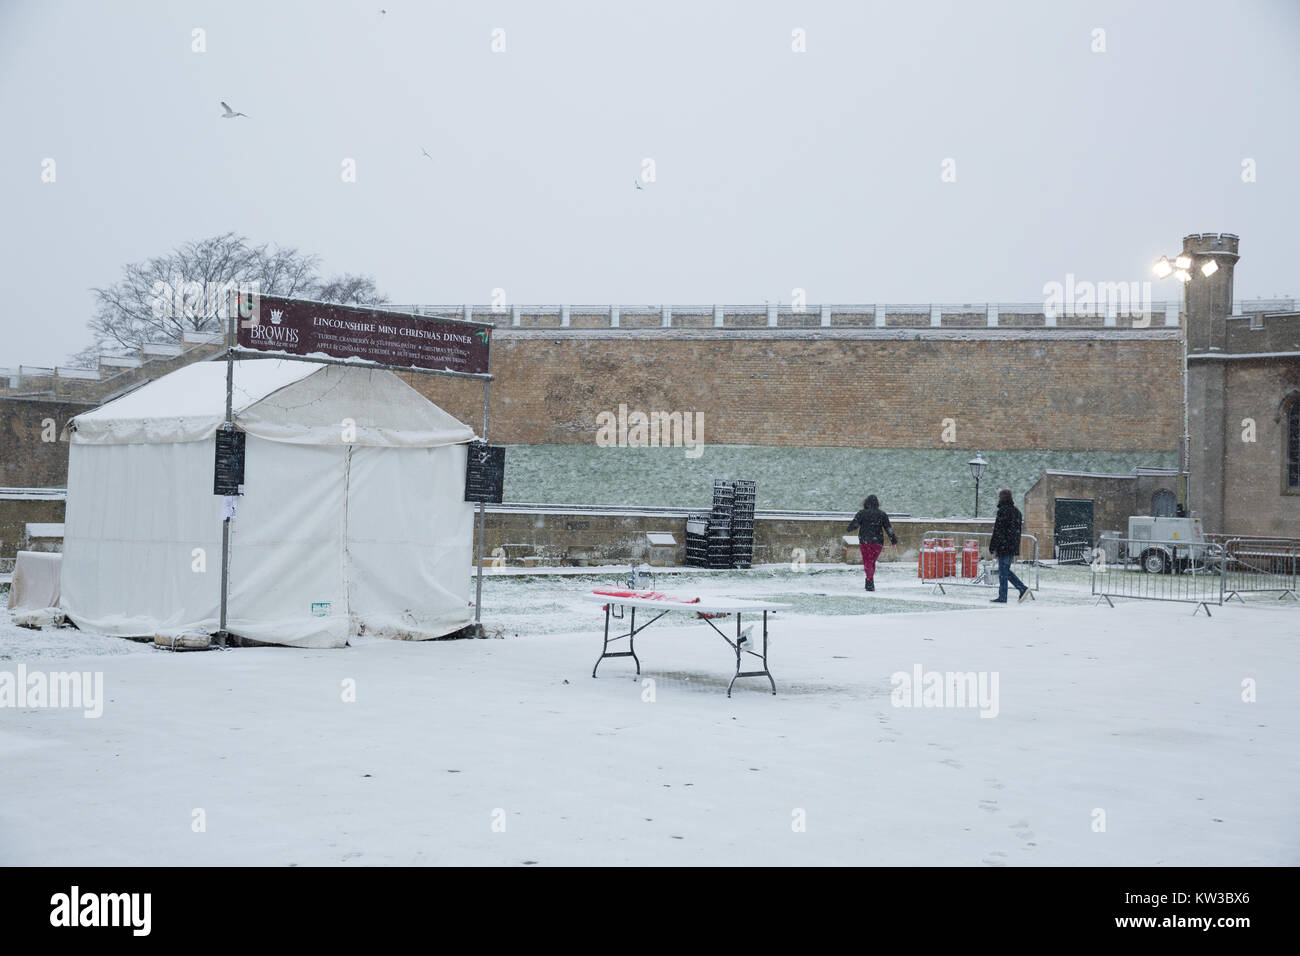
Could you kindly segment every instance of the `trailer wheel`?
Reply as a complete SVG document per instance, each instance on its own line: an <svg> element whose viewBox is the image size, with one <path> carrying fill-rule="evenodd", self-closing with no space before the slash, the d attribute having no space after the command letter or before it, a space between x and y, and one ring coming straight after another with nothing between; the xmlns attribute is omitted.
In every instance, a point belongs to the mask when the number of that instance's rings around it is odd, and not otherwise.
<svg viewBox="0 0 1300 956"><path fill-rule="evenodd" d="M1165 573L1170 565L1164 552L1155 548L1143 552L1140 561L1140 566L1144 572L1155 574Z"/></svg>

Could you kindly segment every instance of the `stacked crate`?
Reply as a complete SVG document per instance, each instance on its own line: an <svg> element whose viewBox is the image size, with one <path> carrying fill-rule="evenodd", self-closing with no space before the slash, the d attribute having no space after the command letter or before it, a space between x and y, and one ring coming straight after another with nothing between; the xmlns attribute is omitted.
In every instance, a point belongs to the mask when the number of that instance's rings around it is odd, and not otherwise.
<svg viewBox="0 0 1300 956"><path fill-rule="evenodd" d="M754 544L754 520L756 485L755 481L715 479L712 509L709 513L688 513L686 527L686 565L715 569L748 568L752 567Z"/></svg>
<svg viewBox="0 0 1300 956"><path fill-rule="evenodd" d="M713 505L708 528L708 567L715 569L726 569L732 567L731 542L731 523L734 498L733 482L726 479L715 479L713 494Z"/></svg>
<svg viewBox="0 0 1300 956"><path fill-rule="evenodd" d="M686 527L686 562L687 566L708 567L708 531L710 517L709 513L688 513Z"/></svg>
<svg viewBox="0 0 1300 956"><path fill-rule="evenodd" d="M754 522L756 482L747 480L738 480L733 482L733 501L731 517L731 562L733 567L746 570L752 566L754 545Z"/></svg>

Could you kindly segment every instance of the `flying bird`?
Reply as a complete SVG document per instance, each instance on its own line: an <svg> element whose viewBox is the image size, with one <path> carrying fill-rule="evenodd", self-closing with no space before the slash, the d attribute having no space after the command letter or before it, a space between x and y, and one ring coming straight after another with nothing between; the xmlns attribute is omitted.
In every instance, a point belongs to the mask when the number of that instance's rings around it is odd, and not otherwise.
<svg viewBox="0 0 1300 956"><path fill-rule="evenodd" d="M421 147L422 155L431 159L432 161L433 157L427 151L427 149Z"/></svg>
<svg viewBox="0 0 1300 956"><path fill-rule="evenodd" d="M247 118L247 114L240 112L235 112L225 101L221 101L220 105L222 106L225 112L222 114L222 118L234 118L242 116Z"/></svg>
<svg viewBox="0 0 1300 956"><path fill-rule="evenodd" d="M635 179L634 182L636 189L640 190L644 189L639 179Z"/></svg>

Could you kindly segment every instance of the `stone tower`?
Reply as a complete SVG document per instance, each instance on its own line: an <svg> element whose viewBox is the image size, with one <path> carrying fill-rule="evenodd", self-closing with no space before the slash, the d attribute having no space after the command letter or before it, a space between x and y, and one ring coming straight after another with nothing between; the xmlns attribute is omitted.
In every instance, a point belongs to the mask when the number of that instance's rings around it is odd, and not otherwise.
<svg viewBox="0 0 1300 956"><path fill-rule="evenodd" d="M1194 353L1223 349L1227 316L1233 312L1233 274L1238 258L1239 236L1227 233L1201 233L1183 237L1182 253L1192 258L1191 277L1185 288L1185 309L1187 320L1188 350ZM1205 276L1201 269L1212 260L1218 268L1209 276Z"/></svg>

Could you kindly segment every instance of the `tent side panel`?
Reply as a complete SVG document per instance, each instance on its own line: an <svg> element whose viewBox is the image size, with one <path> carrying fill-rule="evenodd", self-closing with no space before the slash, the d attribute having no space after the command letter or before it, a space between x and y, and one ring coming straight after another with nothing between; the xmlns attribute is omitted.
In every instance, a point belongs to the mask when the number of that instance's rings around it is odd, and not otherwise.
<svg viewBox="0 0 1300 956"><path fill-rule="evenodd" d="M214 631L218 625L221 547L220 500L211 493L215 450L212 442L156 444L88 445L74 441L71 445L60 603L78 627L107 634L149 637L157 633L185 629Z"/></svg>
<svg viewBox="0 0 1300 956"><path fill-rule="evenodd" d="M349 600L353 615L368 635L419 640L444 636L473 622L473 609L470 585L473 539L474 505L463 501L467 446L452 445L430 449L356 447L353 451L348 492L347 571Z"/></svg>
<svg viewBox="0 0 1300 956"><path fill-rule="evenodd" d="M249 435L246 440L245 489L233 527L228 630L238 636L268 643L305 647L338 647L346 644L351 628L343 586L343 530L346 447L317 447L269 441Z"/></svg>

